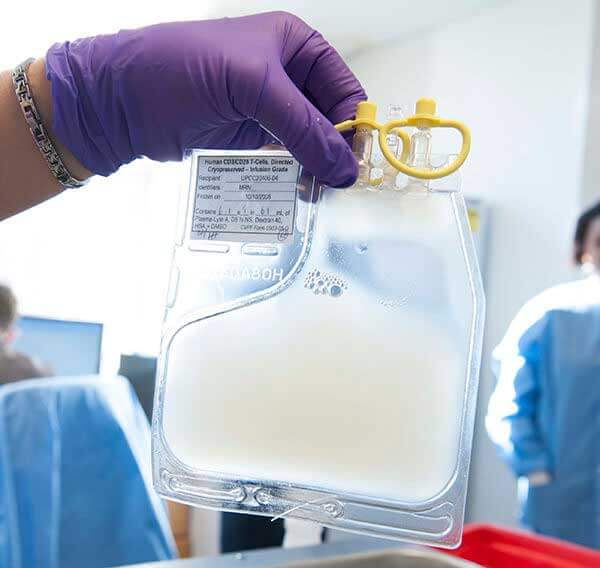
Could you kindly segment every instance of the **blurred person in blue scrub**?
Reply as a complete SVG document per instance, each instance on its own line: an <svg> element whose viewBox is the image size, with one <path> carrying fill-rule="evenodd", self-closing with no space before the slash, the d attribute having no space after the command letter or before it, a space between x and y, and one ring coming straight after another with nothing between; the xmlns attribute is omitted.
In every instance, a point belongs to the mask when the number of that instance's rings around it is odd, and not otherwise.
<svg viewBox="0 0 600 568"><path fill-rule="evenodd" d="M585 274L582 279L548 289L531 300L520 310L493 355L498 382L490 401L486 423L489 434L501 454L519 479L519 491L523 504L522 522L536 532L600 549L600 202L579 216L574 239L574 259Z"/></svg>
<svg viewBox="0 0 600 568"><path fill-rule="evenodd" d="M26 355L12 350L11 344L17 336L15 326L17 319L17 300L14 293L8 286L0 285L0 385L20 380L51 376L51 370L39 365Z"/></svg>

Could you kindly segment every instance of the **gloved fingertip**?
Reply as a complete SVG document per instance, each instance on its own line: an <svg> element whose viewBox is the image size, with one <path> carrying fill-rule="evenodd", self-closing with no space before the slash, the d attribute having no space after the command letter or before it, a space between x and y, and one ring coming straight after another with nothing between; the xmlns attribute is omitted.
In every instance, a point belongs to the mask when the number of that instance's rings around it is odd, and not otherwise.
<svg viewBox="0 0 600 568"><path fill-rule="evenodd" d="M348 187L354 184L358 176L358 164L349 146L345 142L342 148L341 153L334 168L327 174L321 177L320 181L324 184L333 187L341 188Z"/></svg>

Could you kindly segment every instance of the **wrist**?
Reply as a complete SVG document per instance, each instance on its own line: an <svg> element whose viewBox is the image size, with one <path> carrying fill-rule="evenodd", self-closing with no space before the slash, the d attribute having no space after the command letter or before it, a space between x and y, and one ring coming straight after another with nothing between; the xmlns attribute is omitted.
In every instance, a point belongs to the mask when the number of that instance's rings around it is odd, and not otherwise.
<svg viewBox="0 0 600 568"><path fill-rule="evenodd" d="M130 50L131 44L123 34L135 33L127 31L116 34L86 38L70 43L55 44L48 49L45 59L45 76L51 96L53 133L89 172L106 177L114 173L122 166L148 153L142 150L135 152L133 147L148 134L144 126L154 114L161 114L159 110L153 113L146 110L137 83L131 78L144 71L136 63L136 54L140 47ZM161 137L161 132L154 132L154 136ZM132 91L129 85L134 82Z"/></svg>
<svg viewBox="0 0 600 568"><path fill-rule="evenodd" d="M84 180L94 175L82 165L73 154L55 135L52 128L53 111L52 106L52 101L51 82L46 78L45 59L37 59L30 66L28 72L28 79L38 112L42 120L44 127L54 146L71 175L80 180Z"/></svg>

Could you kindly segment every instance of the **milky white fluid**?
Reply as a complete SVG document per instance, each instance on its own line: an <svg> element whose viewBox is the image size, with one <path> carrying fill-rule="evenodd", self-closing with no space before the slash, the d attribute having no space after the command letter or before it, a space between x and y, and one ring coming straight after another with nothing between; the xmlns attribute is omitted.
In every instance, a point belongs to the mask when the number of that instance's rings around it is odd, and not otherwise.
<svg viewBox="0 0 600 568"><path fill-rule="evenodd" d="M400 500L419 501L436 496L451 478L456 466L464 395L468 347L462 323L454 327L449 310L438 313L411 301L385 302L374 290L378 287L351 271L344 276L342 292L315 294L308 273L327 275L322 243L331 238L326 231L318 235L309 261L285 292L238 309L185 326L175 335L169 351L163 418L164 439L175 456L190 467L240 478L287 482L331 490ZM440 208L434 205L429 218L437 220L426 232L423 227L428 217L421 202L407 207L417 208L422 218L420 227L431 243L436 240L446 247L454 229L439 222ZM460 250L443 258L444 274L431 274L432 279L445 279L454 272L465 273ZM366 202L359 207L362 220L367 215L383 215L380 202ZM371 239L366 250L357 249L357 254L377 255L377 239ZM449 290L450 297L439 303L449 307L461 295ZM380 232L391 232L383 217L378 223ZM355 202L346 209L346 221L352 218ZM393 265L407 272L397 257ZM332 218L329 231L339 230ZM462 280L458 286L470 299ZM320 221L327 220L327 208ZM345 205L335 207L337 214Z"/></svg>

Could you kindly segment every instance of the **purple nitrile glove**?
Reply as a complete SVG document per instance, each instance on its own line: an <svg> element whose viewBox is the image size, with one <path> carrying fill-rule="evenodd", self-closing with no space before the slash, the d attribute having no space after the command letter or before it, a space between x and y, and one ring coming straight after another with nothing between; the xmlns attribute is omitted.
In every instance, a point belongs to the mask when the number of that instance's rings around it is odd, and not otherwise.
<svg viewBox="0 0 600 568"><path fill-rule="evenodd" d="M91 172L106 176L114 172L122 165L142 156L161 161L181 160L186 148L254 149L279 139L306 168L323 182L335 186L351 185L357 177L357 164L345 140L331 125L353 117L358 102L366 98L363 88L335 50L315 31L298 18L288 13L276 12L245 17L207 21L168 23L54 45L46 55L47 75L52 87L54 133Z"/></svg>

